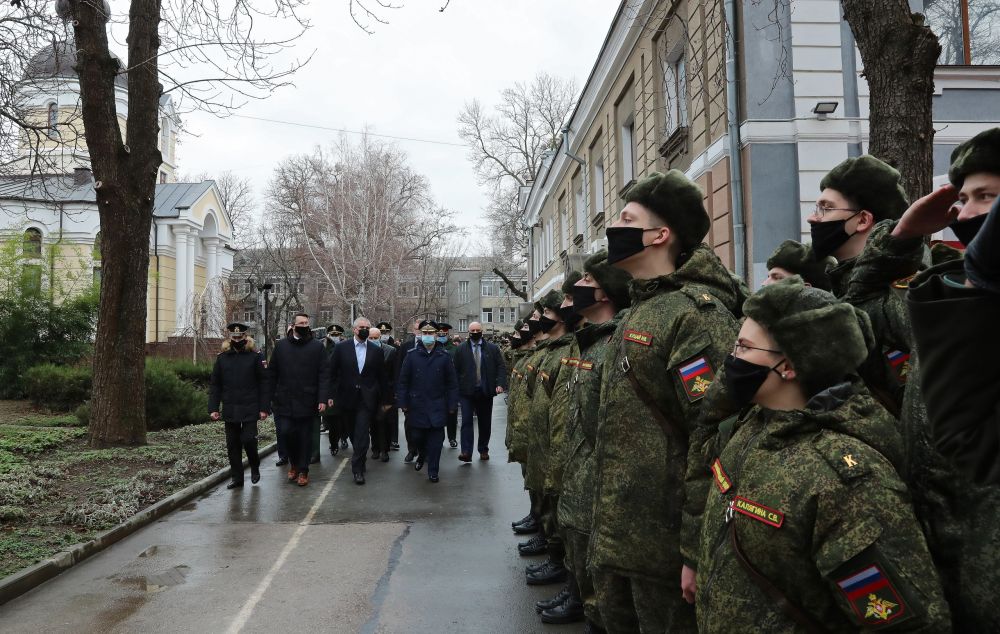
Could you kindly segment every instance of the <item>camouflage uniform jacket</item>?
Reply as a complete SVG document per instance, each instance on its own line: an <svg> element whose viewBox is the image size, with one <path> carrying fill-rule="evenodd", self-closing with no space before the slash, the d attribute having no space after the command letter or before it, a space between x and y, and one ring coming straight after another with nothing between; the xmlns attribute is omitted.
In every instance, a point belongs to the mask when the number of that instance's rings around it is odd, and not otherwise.
<svg viewBox="0 0 1000 634"><path fill-rule="evenodd" d="M525 487L531 490L544 491L550 456L549 420L555 413L556 402L553 398L555 388L562 365L561 360L566 354L573 339L572 333L567 333L557 339L549 340L544 355L538 358L538 367L535 373L535 378L531 402L529 408L526 428L528 459L525 477ZM561 399L564 405L566 399Z"/></svg>
<svg viewBox="0 0 1000 634"><path fill-rule="evenodd" d="M949 611L923 535L913 513L907 491L887 457L901 451L894 420L858 385L843 383L814 396L804 410L775 411L750 408L712 466L714 483L703 516L696 596L699 632L805 632L805 628L791 618L756 584L737 558L734 539L751 565L803 611L829 632L851 632L871 628L940 633L951 631Z"/></svg>
<svg viewBox="0 0 1000 634"><path fill-rule="evenodd" d="M510 441L510 452L514 460L526 466L529 460L528 451L528 428L538 366L542 358L547 354L546 350L550 342L542 341L533 348L525 351L526 355L520 362L521 380L521 392L518 398Z"/></svg>
<svg viewBox="0 0 1000 634"><path fill-rule="evenodd" d="M681 569L679 549L687 436L696 418L701 398L737 337L737 323L727 307L735 302L731 277L717 257L703 244L673 273L653 279L633 280L630 284L632 306L624 313L609 345L602 369L598 435L596 445L598 472L592 534L588 556L591 564L624 574L674 582ZM680 433L668 438L657 415L661 414ZM637 392L626 373L632 373L644 394ZM655 402L655 413L645 401Z"/></svg>
<svg viewBox="0 0 1000 634"><path fill-rule="evenodd" d="M523 462L524 457L515 453L512 444L516 427L520 424L523 410L523 404L526 400L525 389L525 368L530 350L512 350L509 358L511 371L508 383L507 406L507 424L505 436L505 445L508 450L508 462Z"/></svg>
<svg viewBox="0 0 1000 634"><path fill-rule="evenodd" d="M608 345L618 324L616 318L604 323L587 326L576 333L579 350L577 363L570 367L571 372L569 413L566 429L562 490L558 506L559 525L587 533L591 532L596 472L594 451L597 435L601 371Z"/></svg>
<svg viewBox="0 0 1000 634"><path fill-rule="evenodd" d="M571 338L568 347L564 348L563 356L559 359L560 365L557 369L557 375L554 379L548 422L548 463L545 478L545 494L560 495L562 487L565 452L566 429L570 413L570 392L574 371L578 365L580 353L579 343L576 333L569 333Z"/></svg>

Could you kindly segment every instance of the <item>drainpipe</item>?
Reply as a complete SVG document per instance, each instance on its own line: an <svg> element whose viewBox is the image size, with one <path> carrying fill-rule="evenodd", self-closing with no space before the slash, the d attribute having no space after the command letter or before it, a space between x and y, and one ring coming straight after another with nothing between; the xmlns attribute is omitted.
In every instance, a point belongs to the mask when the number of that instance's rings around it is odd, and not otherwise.
<svg viewBox="0 0 1000 634"><path fill-rule="evenodd" d="M155 330L154 337L154 343L159 343L159 323L160 301L160 257L158 251L158 228L154 217L152 222L154 235L154 255L156 263L155 266L155 293L154 312L155 310L154 325Z"/></svg>
<svg viewBox="0 0 1000 634"><path fill-rule="evenodd" d="M589 206L589 189L588 170L586 161L582 158L572 153L570 149L569 136L570 129L567 127L562 129L562 143L565 155L577 163L581 166L583 193L583 210L579 210L584 214L584 221L583 225L585 233ZM583 249L583 244L580 248Z"/></svg>
<svg viewBox="0 0 1000 634"><path fill-rule="evenodd" d="M746 267L747 245L744 208L738 84L739 80L737 61L736 32L736 11L735 0L725 0L724 7L726 23L726 61L725 68L727 88L727 111L729 158L730 184L732 212L735 274L747 282Z"/></svg>

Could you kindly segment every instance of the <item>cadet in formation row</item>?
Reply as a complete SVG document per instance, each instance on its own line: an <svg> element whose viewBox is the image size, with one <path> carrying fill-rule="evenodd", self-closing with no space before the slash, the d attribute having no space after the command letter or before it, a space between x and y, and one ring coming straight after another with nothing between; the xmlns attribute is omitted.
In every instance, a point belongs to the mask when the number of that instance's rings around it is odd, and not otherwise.
<svg viewBox="0 0 1000 634"><path fill-rule="evenodd" d="M703 242L711 225L701 191L680 172L654 173L635 183L607 234L607 250L590 256L580 271L566 271L561 289L549 291L509 338L508 459L521 465L531 510L512 530L535 536L518 546L522 555L547 555L546 561L526 567L527 584L566 583L555 596L534 606L546 624L585 620L588 632L849 632L868 629L937 632L1000 632L993 594L1000 580L1000 426L997 394L1000 308L1000 229L995 203L1000 192L1000 128L962 143L953 153L948 185L910 205L895 169L870 155L847 159L824 177L810 224L812 243L784 242L767 262L768 277L753 295ZM965 251L924 240L950 226Z"/></svg>

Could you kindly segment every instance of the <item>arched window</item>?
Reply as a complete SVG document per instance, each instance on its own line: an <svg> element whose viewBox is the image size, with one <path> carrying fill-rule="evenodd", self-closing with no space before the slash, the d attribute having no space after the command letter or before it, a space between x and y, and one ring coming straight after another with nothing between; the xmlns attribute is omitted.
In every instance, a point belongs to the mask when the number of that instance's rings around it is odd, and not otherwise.
<svg viewBox="0 0 1000 634"><path fill-rule="evenodd" d="M101 233L99 230L95 238L93 247L92 252L92 259L97 260L101 260Z"/></svg>
<svg viewBox="0 0 1000 634"><path fill-rule="evenodd" d="M57 132L58 116L59 116L57 103L53 102L48 105L47 118L48 132L49 138L56 138L58 133Z"/></svg>
<svg viewBox="0 0 1000 634"><path fill-rule="evenodd" d="M41 257L42 253L42 234L40 230L36 228L29 228L24 232L23 241L23 255L27 257Z"/></svg>

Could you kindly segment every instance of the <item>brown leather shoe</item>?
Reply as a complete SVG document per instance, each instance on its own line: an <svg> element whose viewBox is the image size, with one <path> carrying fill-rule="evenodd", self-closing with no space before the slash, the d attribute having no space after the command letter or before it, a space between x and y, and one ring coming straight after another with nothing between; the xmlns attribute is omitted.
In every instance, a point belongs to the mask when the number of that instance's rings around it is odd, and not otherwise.
<svg viewBox="0 0 1000 634"><path fill-rule="evenodd" d="M298 471L296 467L291 467L288 472L287 478L289 482L295 482L298 476Z"/></svg>
<svg viewBox="0 0 1000 634"><path fill-rule="evenodd" d="M298 486L303 487L307 485L309 481L307 473L300 473L297 477L297 482L296 480Z"/></svg>
<svg viewBox="0 0 1000 634"><path fill-rule="evenodd" d="M480 459L485 461L490 459L489 454L488 452L480 452Z"/></svg>
<svg viewBox="0 0 1000 634"><path fill-rule="evenodd" d="M460 453L458 459L463 462L471 462L471 455L467 453Z"/></svg>

